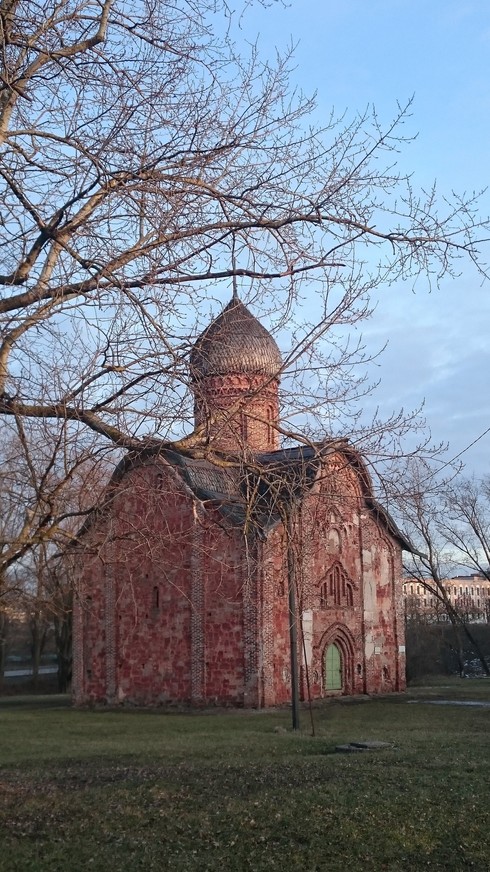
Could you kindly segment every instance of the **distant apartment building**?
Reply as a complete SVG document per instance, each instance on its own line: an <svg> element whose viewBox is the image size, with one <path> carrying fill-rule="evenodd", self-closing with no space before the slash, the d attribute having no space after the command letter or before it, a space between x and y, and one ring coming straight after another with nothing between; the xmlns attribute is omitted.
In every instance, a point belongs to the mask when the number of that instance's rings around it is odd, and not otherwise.
<svg viewBox="0 0 490 872"><path fill-rule="evenodd" d="M485 623L490 622L490 579L480 574L457 576L442 580L451 604L464 618L467 622L478 623ZM447 613L443 603L436 597L431 589L434 585L429 578L425 584L420 580L411 578L405 580L403 584L403 593L406 619L420 617L429 621L448 621Z"/></svg>

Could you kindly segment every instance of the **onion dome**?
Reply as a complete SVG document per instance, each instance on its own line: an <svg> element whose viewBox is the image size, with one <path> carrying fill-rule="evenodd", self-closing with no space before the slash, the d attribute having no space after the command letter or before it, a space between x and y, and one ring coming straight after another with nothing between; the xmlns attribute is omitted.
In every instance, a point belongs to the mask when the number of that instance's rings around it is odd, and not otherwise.
<svg viewBox="0 0 490 872"><path fill-rule="evenodd" d="M193 380L197 381L207 377L234 374L262 375L268 377L277 377L283 365L281 354L276 342L270 334L243 304L235 296L220 314L197 339L190 355L190 367Z"/></svg>

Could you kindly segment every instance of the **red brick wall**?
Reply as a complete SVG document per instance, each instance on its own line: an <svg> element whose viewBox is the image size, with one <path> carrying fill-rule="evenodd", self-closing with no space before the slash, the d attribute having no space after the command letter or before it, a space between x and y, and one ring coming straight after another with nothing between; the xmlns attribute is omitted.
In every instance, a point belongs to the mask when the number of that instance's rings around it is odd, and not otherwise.
<svg viewBox="0 0 490 872"><path fill-rule="evenodd" d="M365 691L364 681L365 673L362 618L363 602L362 570L360 556L361 494L358 480L342 455L334 455L326 459L316 486L305 502L302 521L305 550L303 561L303 576L305 587L305 606L308 610L311 636L309 669L310 691L314 697L326 696L324 668L324 657L327 646L334 642L342 652L343 672L343 692L348 693L361 693ZM302 691L307 692L305 679Z"/></svg>
<svg viewBox="0 0 490 872"><path fill-rule="evenodd" d="M75 620L77 628L76 655L79 667L75 679L75 697L78 702L93 700L116 702L154 703L177 700L244 703L245 689L244 614L243 594L246 576L240 530L223 531L222 518L201 510L167 465L157 466L150 465L130 471L120 486L108 517L100 520L95 531L85 538L83 560L85 566L80 581ZM114 652L107 650L107 627L113 639Z"/></svg>
<svg viewBox="0 0 490 872"><path fill-rule="evenodd" d="M401 554L399 546L383 532L366 507L358 476L346 463L345 457L339 454L328 458L313 490L305 500L296 523L292 544L297 566L297 585L298 613L302 611L303 619L298 624L298 656L301 666L301 691L304 699L307 695L307 677L313 699L326 695L324 676L324 658L326 647L333 642L341 649L343 662L344 693L378 693L405 689L404 630L401 593ZM289 626L287 564L284 555L286 539L282 526L269 535L264 551L264 576L263 634L265 653L271 651L264 695L266 705L290 700ZM331 595L329 585L331 574L335 568L350 586L351 597ZM324 581L327 585L326 603L321 591Z"/></svg>
<svg viewBox="0 0 490 872"><path fill-rule="evenodd" d="M228 528L216 508L199 504L169 465L157 459L129 470L118 485L110 508L100 515L80 546L80 575L74 615L75 652L74 691L76 702L99 701L151 704L168 701L210 702L251 705L274 705L290 701L289 609L286 534L279 523L264 540L245 539L241 530ZM307 696L307 676L313 698L325 695L324 658L326 647L334 641L343 653L344 693L375 693L404 689L403 629L400 549L366 509L357 473L347 466L342 454L329 458L319 479L299 512L292 542L297 578L299 656L303 697ZM336 589L329 586L333 577L341 580Z"/></svg>
<svg viewBox="0 0 490 872"><path fill-rule="evenodd" d="M215 447L225 451L235 452L246 447L254 451L270 451L278 449L278 433L276 427L279 415L278 398L278 384L277 380L260 376L238 375L208 377L194 385L195 399L195 426L206 424L209 437L214 443Z"/></svg>
<svg viewBox="0 0 490 872"><path fill-rule="evenodd" d="M287 556L285 550L285 533L282 525L278 525L269 535L262 545L260 553L261 563L260 587L261 591L259 619L259 641L261 669L259 675L261 704L265 706L286 703L291 699L290 682L290 655Z"/></svg>

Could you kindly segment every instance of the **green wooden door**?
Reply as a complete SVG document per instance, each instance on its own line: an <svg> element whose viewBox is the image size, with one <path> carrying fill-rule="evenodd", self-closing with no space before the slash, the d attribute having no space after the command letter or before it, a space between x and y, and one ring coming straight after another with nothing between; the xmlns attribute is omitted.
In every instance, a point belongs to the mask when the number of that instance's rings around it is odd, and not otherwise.
<svg viewBox="0 0 490 872"><path fill-rule="evenodd" d="M337 644L331 644L326 648L324 665L325 671L325 689L328 691L342 690L342 656Z"/></svg>

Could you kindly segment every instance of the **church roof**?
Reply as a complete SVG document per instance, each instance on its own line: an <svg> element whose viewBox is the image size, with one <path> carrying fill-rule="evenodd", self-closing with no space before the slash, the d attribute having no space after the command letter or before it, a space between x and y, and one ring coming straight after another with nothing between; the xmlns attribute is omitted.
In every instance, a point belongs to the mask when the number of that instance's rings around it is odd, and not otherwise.
<svg viewBox="0 0 490 872"><path fill-rule="evenodd" d="M359 454L343 439L330 439L316 446L299 445L267 453L257 454L252 462L250 458L243 465L223 464L204 458L194 458L155 441L140 452L128 452L116 467L106 497L105 505L110 503L118 483L129 469L142 463L161 460L174 468L190 490L200 501L214 503L221 514L233 527L250 528L264 538L268 531L283 519L283 510L300 503L315 482L323 460L328 455L339 451L357 472L365 505L385 530L396 539L404 550L411 552L413 548L384 507L374 498L369 475ZM102 506L98 507L79 532L79 537L90 528Z"/></svg>
<svg viewBox="0 0 490 872"><path fill-rule="evenodd" d="M190 356L190 367L193 380L197 380L210 376L233 374L258 374L277 378L283 364L281 354L275 341L271 335L239 299L234 297L218 316L196 340Z"/></svg>
<svg viewBox="0 0 490 872"><path fill-rule="evenodd" d="M284 520L281 516L280 506L298 504L314 483L324 456L340 450L357 470L360 478L365 504L384 529L398 541L403 549L412 552L412 547L387 510L374 498L368 474L358 453L344 440L332 439L317 447L301 445L256 455L254 463L248 463L243 469L238 466L220 466L207 459L195 459L167 449L163 453L166 460L178 468L185 482L200 500L216 502L220 511L231 523L244 527L247 521L252 523L256 531L265 533L279 521Z"/></svg>
<svg viewBox="0 0 490 872"><path fill-rule="evenodd" d="M320 456L313 448L299 447L257 455L253 463L248 462L243 468L239 466L220 466L210 460L196 459L168 450L164 452L165 459L178 468L185 482L200 500L216 502L221 513L234 524L244 526L247 520L252 523L256 530L265 532L281 519L280 505L286 506L302 498L314 482L319 468Z"/></svg>

